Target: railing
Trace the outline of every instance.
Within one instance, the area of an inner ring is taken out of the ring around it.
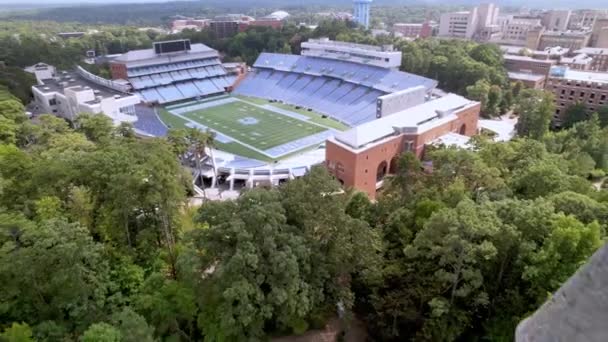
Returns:
[[[77,73],[82,77],[96,84],[124,93],[130,93],[131,87],[127,85],[121,84],[95,75],[87,71],[81,67],[77,65]]]

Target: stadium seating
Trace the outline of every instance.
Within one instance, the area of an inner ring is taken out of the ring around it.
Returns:
[[[225,92],[225,88],[233,85],[236,77],[227,74],[217,57],[196,60],[141,67],[128,68],[127,72],[128,78],[135,92],[141,96],[145,102],[156,102],[161,104],[178,101],[201,96],[206,96]]]
[[[262,53],[254,64],[254,69],[240,84],[234,92],[238,94],[280,101],[290,104],[312,109],[352,126],[376,119],[376,103],[379,96],[422,85],[429,89],[436,87],[436,81],[423,77],[403,72],[359,63],[315,57],[269,53]]]
[[[135,105],[135,113],[137,117],[137,121],[133,125],[135,129],[144,133],[154,136],[165,136],[168,130],[166,126],[160,121],[153,109],[140,105]]]

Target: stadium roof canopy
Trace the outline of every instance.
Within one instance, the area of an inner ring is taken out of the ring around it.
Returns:
[[[371,121],[351,129],[345,132],[336,134],[335,138],[337,141],[356,149],[394,135],[396,132],[403,133],[419,134],[427,130],[454,119],[453,112],[478,103],[455,94],[449,94],[441,98],[429,101],[425,103],[384,117],[377,120]]]

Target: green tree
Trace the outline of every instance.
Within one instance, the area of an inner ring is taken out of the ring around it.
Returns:
[[[23,220],[19,226],[8,226],[2,227],[7,237],[0,250],[0,282],[4,285],[0,297],[4,305],[4,315],[9,319],[35,323],[50,320],[63,321],[67,325],[76,329],[83,329],[103,313],[105,304],[105,294],[110,284],[107,278],[108,265],[103,256],[103,246],[93,241],[87,230],[75,224],[71,224],[61,220],[42,221],[37,225]]]
[[[32,330],[28,324],[24,323],[14,323],[9,327],[5,328],[3,332],[0,335],[0,340],[8,342],[31,342],[35,341],[32,336]]]
[[[154,329],[149,326],[146,320],[128,307],[126,307],[121,311],[113,315],[111,320],[113,325],[120,331],[121,342],[153,342],[154,340],[153,335]]]
[[[571,216],[560,215],[554,222],[554,229],[544,242],[542,248],[530,256],[530,263],[526,267],[523,275],[524,279],[531,282],[531,291],[537,294],[538,304],[542,303],[546,298],[547,292],[555,291],[565,281],[601,246],[600,231],[600,226],[596,222],[585,225]]]
[[[122,341],[120,331],[113,326],[106,323],[95,323],[86,330],[81,338],[82,342],[118,342]]]
[[[320,303],[321,298],[317,298],[319,289],[309,281],[312,270],[309,260],[311,252],[303,239],[288,225],[277,191],[253,190],[238,198],[238,214],[229,221],[218,225],[210,225],[208,232],[202,242],[211,260],[222,260],[218,263],[211,263],[207,266],[213,269],[205,286],[211,290],[204,298],[203,315],[199,321],[207,337],[214,340],[219,339],[237,340],[263,338],[267,324],[275,324],[279,330],[290,329],[301,332],[300,327],[316,303]]]
[[[552,95],[546,91],[531,89],[525,89],[518,94],[516,101],[515,110],[519,115],[519,119],[516,125],[517,134],[522,137],[529,137],[535,139],[541,139],[549,130],[551,121],[555,108]]]
[[[564,117],[563,127],[568,128],[579,122],[587,120],[589,117],[587,111],[586,105],[578,102],[566,108],[565,112]]]

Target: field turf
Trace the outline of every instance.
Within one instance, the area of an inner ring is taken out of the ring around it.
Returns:
[[[182,114],[183,116],[188,118],[234,139],[258,149],[263,150],[288,143],[295,140],[327,130],[326,128],[278,113],[271,111],[240,101],[236,101],[218,106]]]

